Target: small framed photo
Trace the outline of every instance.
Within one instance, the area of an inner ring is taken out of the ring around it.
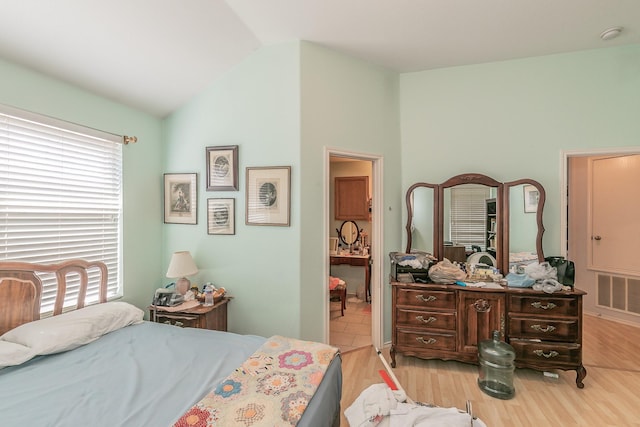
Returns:
[[[164,176],[164,223],[187,224],[197,224],[197,173],[192,173],[176,174],[167,172]]]
[[[210,235],[235,235],[235,198],[211,198],[207,200],[207,230]]]
[[[206,191],[238,191],[238,145],[222,146],[206,147],[206,164],[207,180]]]
[[[523,195],[524,199],[524,213],[533,213],[537,212],[538,202],[539,202],[540,194],[538,190],[535,186],[531,185],[524,185],[523,189],[524,193]]]
[[[291,166],[283,166],[281,167],[250,167],[246,168],[246,225],[263,225],[286,226],[290,226],[290,182]]]

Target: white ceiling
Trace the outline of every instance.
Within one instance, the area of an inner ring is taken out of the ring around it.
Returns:
[[[165,117],[259,47],[298,39],[311,41],[399,72],[406,72],[622,45],[640,43],[640,0],[2,0],[0,18],[0,58],[31,68],[101,95],[161,117]],[[598,37],[601,31],[613,26],[625,27],[619,37],[605,42]]]

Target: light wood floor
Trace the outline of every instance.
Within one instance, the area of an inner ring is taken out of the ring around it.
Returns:
[[[413,400],[448,407],[464,408],[467,399],[472,402],[474,413],[490,427],[539,426],[640,426],[640,367],[637,362],[640,357],[640,329],[600,318],[585,315],[583,330],[583,363],[587,371],[583,389],[578,389],[575,384],[575,371],[556,371],[559,375],[558,379],[546,377],[540,372],[527,369],[517,369],[514,376],[515,398],[508,400],[500,400],[484,394],[477,386],[477,366],[452,361],[424,360],[411,357],[396,356],[397,366],[394,373],[407,393]],[[368,385],[382,382],[378,371],[385,368],[372,347],[368,347],[343,353],[343,385],[341,426],[349,426],[343,413]],[[388,348],[383,351],[386,360],[390,361]]]

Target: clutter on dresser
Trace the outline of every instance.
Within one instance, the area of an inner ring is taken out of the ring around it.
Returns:
[[[389,256],[391,264],[391,273],[394,279],[401,282],[409,283],[413,282],[426,283],[430,282],[428,272],[430,267],[438,261],[431,253],[415,251],[410,253],[396,252],[390,252]]]

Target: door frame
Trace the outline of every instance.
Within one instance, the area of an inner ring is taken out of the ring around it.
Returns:
[[[383,216],[383,157],[376,154],[359,152],[324,146],[323,208],[323,221],[324,269],[324,284],[328,284],[330,273],[330,264],[328,242],[330,217],[329,213],[330,201],[330,157],[339,157],[372,162],[372,204],[371,245],[373,249],[371,259],[371,320],[371,332],[372,344],[377,348],[382,348],[383,342],[383,318],[384,296],[381,285],[384,241],[383,236],[384,229],[382,220]],[[326,285],[326,296],[323,300],[324,307],[323,311],[324,321],[324,342],[328,344],[330,333],[329,292]]]
[[[561,197],[560,222],[560,255],[566,258],[568,243],[567,239],[568,223],[568,201],[567,197],[568,187],[568,165],[569,157],[589,157],[609,155],[623,155],[640,154],[640,147],[614,147],[610,148],[597,148],[573,150],[560,150],[560,193]]]

